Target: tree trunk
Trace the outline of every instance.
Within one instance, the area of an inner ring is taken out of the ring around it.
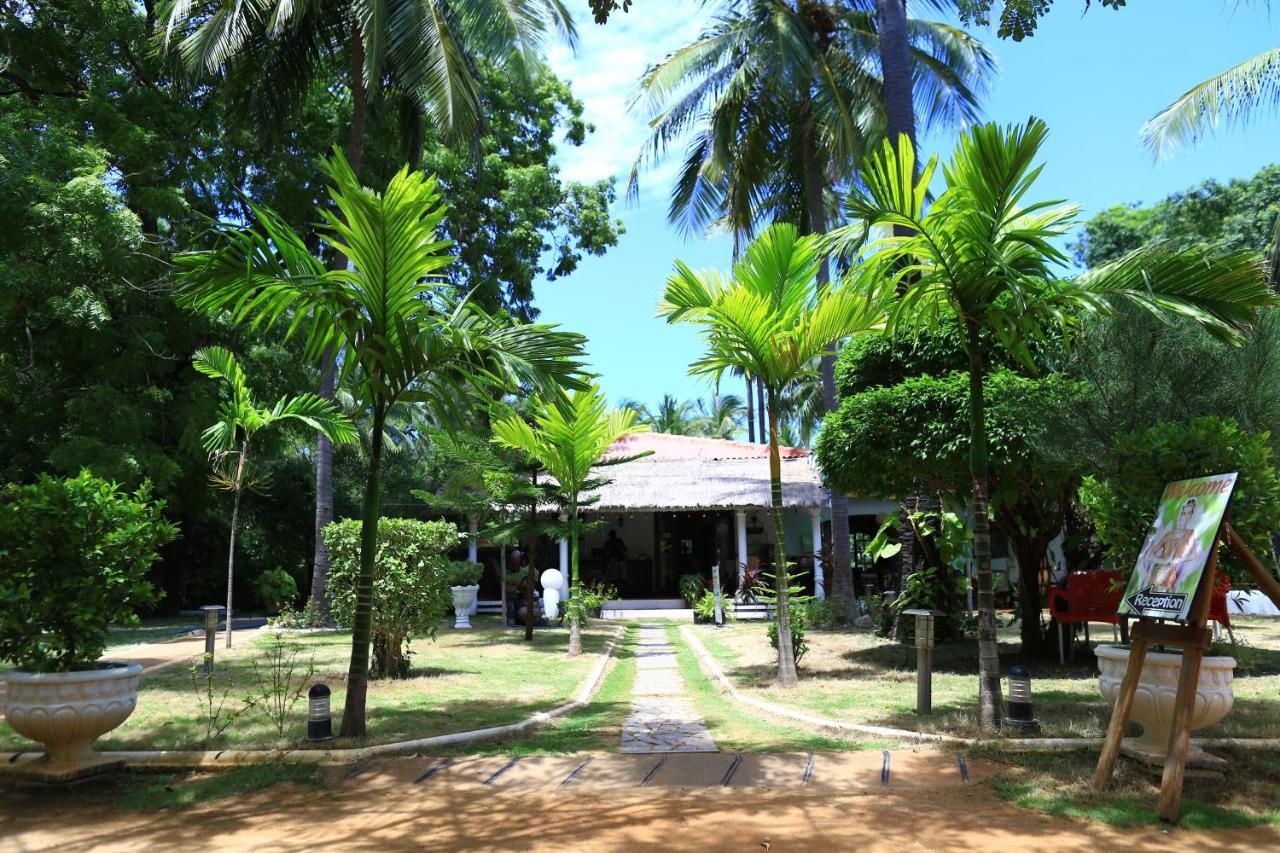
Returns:
[[[315,466],[315,516],[312,583],[308,607],[314,621],[323,625],[331,622],[330,605],[327,583],[331,564],[330,556],[321,532],[334,521],[333,498],[333,444],[323,432],[317,432]],[[346,157],[351,168],[358,175],[362,165],[367,119],[367,92],[364,77],[364,53],[361,31],[356,23],[351,38],[351,55],[350,85],[352,100],[352,119],[347,142]],[[324,355],[318,394],[322,399],[333,400],[336,392],[337,352],[329,348]],[[347,258],[337,251],[330,265],[332,269],[345,269]]]
[[[876,17],[882,73],[888,138],[896,147],[898,136],[905,134],[914,145],[917,140],[914,117],[912,64],[907,29],[906,0],[876,0]]]
[[[232,601],[233,597],[234,562],[239,512],[241,503],[243,478],[249,444],[247,437],[242,443],[236,472],[232,514],[229,535],[229,546],[227,575],[225,648],[232,649],[233,635],[232,625],[233,609]]]
[[[570,573],[567,600],[578,594],[579,574],[579,548],[578,535],[579,513],[576,501],[571,505],[570,524]],[[568,655],[573,656],[582,655],[581,626],[580,615],[575,604],[574,608],[570,609],[569,627],[570,631]]]
[[[832,489],[829,497],[830,519],[830,565],[825,567],[830,588],[830,597],[843,600],[847,605],[849,619],[855,615],[855,594],[851,566],[852,560],[848,519],[848,498],[841,490]],[[822,167],[819,162],[810,105],[806,99],[804,106],[805,120],[802,136],[804,163],[805,198],[809,232],[813,234],[825,234],[828,226],[824,201],[826,184]],[[824,407],[827,412],[834,412],[838,406],[838,397],[834,379],[834,371],[838,342],[833,341],[828,344],[820,362]],[[821,288],[829,283],[829,265],[825,256],[820,262],[817,273],[817,286]]]
[[[529,516],[530,542],[527,552],[529,563],[527,575],[525,633],[525,641],[532,641],[535,620],[534,607],[534,587],[537,581],[536,559],[538,544],[537,519],[537,497],[532,500]],[[535,469],[531,476],[532,483],[536,486],[537,482],[537,473]]]
[[[760,443],[765,443],[769,440],[765,422],[766,416],[765,389],[762,380],[756,380],[757,405],[758,431]]]
[[[978,326],[974,320],[966,321],[968,337],[967,345],[970,376],[970,467],[973,491],[974,551],[978,616],[979,678],[979,726],[985,730],[999,728],[1002,717],[1002,701],[994,603],[993,576],[992,572],[988,491],[989,464],[985,428],[984,395],[984,372]]]
[[[776,392],[771,391],[768,401],[769,437],[769,456],[771,487],[771,505],[775,538],[774,559],[776,606],[775,620],[777,625],[778,645],[778,682],[785,686],[792,686],[798,681],[791,634],[789,603],[789,574],[785,544],[785,529],[783,515],[783,500],[778,433],[778,402]]]
[[[744,373],[744,378],[746,385],[746,415],[749,443],[756,443],[755,412],[753,384],[751,377]]]
[[[352,647],[343,717],[340,732],[343,737],[364,737],[366,732],[366,703],[372,631],[374,564],[376,558],[380,509],[380,468],[386,412],[375,403],[373,416],[370,454],[361,524],[360,568],[356,584],[356,602],[352,631]]]
[[[1042,601],[1040,582],[1040,571],[1043,566],[1048,543],[1038,536],[1010,538],[1019,569],[1020,631],[1023,656],[1035,656],[1043,650],[1044,638],[1041,625]]]

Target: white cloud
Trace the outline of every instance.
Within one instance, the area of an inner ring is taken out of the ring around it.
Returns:
[[[576,54],[561,43],[551,48],[547,57],[554,72],[570,83],[576,97],[584,103],[584,119],[596,127],[581,147],[561,146],[558,158],[564,176],[570,180],[592,181],[615,176],[621,189],[648,134],[646,117],[627,108],[637,83],[648,66],[697,37],[710,13],[704,4],[674,0],[639,0],[626,15],[616,10],[605,26],[594,25],[586,0],[576,0],[570,5],[579,27],[579,46]],[[680,160],[677,147],[658,167],[646,171],[641,178],[641,204],[664,199]]]

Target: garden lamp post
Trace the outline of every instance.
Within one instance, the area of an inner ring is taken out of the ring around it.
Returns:
[[[933,650],[935,643],[935,612],[927,609],[909,609],[902,612],[904,616],[914,617],[914,637],[917,654],[917,716],[931,715],[931,679]]]
[[[204,616],[205,646],[203,670],[204,674],[210,674],[213,669],[216,633],[221,615],[225,611],[225,607],[221,605],[207,605],[200,608]]]

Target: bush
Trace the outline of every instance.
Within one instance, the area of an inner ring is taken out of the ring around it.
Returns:
[[[935,618],[934,629],[936,642],[942,642],[958,639],[962,636],[962,606],[967,586],[967,578],[950,568],[934,566],[913,573],[907,577],[902,589],[890,608],[896,628],[896,639],[904,643],[914,643],[914,618],[901,618],[903,612],[910,609],[925,609],[939,611],[944,615]]]
[[[483,574],[483,564],[465,561],[450,561],[447,576],[447,585],[451,587],[477,585]]]
[[[373,598],[373,663],[370,676],[397,678],[407,676],[409,668],[407,641],[420,637],[434,638],[440,620],[452,606],[447,581],[448,568],[447,552],[457,544],[457,528],[450,522],[425,522],[408,519],[382,518],[379,523],[377,552],[375,560]],[[350,626],[355,612],[357,578],[360,558],[360,520],[345,520],[326,526],[323,535],[331,557],[330,588],[333,618],[341,625]]]
[[[152,500],[149,482],[130,495],[119,491],[117,485],[84,472],[66,480],[43,475],[32,485],[10,485],[0,491],[0,657],[29,672],[64,672],[88,667],[103,654],[110,622],[136,623],[135,607],[153,602],[157,594],[144,576],[158,556],[158,550],[177,536],[178,528],[162,517],[163,502]]]
[[[1087,477],[1080,492],[1082,502],[1097,528],[1097,535],[1112,566],[1126,572],[1135,565],[1166,482],[1233,471],[1240,471],[1230,510],[1232,524],[1259,558],[1271,552],[1270,531],[1280,529],[1280,476],[1273,464],[1269,432],[1246,432],[1232,419],[1201,417],[1185,422],[1166,422],[1142,431],[1117,436],[1114,442],[1119,468],[1104,478]],[[1234,581],[1248,581],[1252,578],[1228,548],[1220,552],[1219,568]]]
[[[792,642],[793,660],[798,670],[802,658],[809,648],[806,639],[806,599],[793,599],[788,602],[790,618],[790,631]],[[778,624],[776,620],[769,623],[768,634],[772,646],[776,651],[778,647]]]
[[[831,630],[848,621],[849,611],[849,604],[846,600],[838,598],[830,598],[820,599],[816,597],[807,597],[803,603],[805,614],[806,624],[821,630]]]
[[[268,611],[274,613],[280,613],[290,608],[298,596],[298,589],[296,581],[291,574],[280,568],[274,568],[265,571],[260,575],[255,584],[256,591],[261,602]]]
[[[705,582],[700,574],[682,574],[678,580],[678,587],[681,597],[692,606],[701,598],[706,588]]]
[[[711,591],[705,591],[693,604],[693,610],[698,617],[707,622],[714,622],[715,612],[715,594]],[[733,621],[734,605],[732,600],[728,595],[721,595],[721,604],[726,622]]]
[[[577,618],[579,626],[585,624],[588,618],[601,608],[605,602],[616,598],[617,592],[615,587],[604,584],[580,585],[573,592],[573,596],[560,604],[564,620],[568,623]]]

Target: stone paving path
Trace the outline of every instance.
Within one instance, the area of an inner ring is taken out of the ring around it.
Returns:
[[[637,672],[633,690],[632,709],[623,725],[620,751],[624,753],[656,753],[719,752],[718,748],[705,723],[697,714],[692,701],[688,698],[685,682],[678,668],[674,649],[667,640],[665,627],[659,625],[642,625],[636,650]]]

